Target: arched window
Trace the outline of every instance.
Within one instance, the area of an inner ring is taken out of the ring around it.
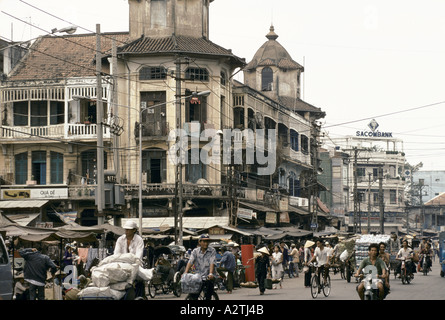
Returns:
[[[271,68],[269,67],[265,67],[262,71],[262,91],[271,91],[273,87],[273,72]]]

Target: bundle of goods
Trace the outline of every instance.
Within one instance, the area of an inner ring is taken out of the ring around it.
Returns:
[[[368,251],[370,243],[374,243],[378,244],[382,242],[386,243],[388,248],[389,241],[390,239],[390,235],[386,235],[378,234],[376,235],[363,235],[358,239],[355,242],[355,248],[356,264],[357,268],[365,257],[366,259],[369,255]]]
[[[250,282],[246,282],[240,283],[241,288],[242,287],[249,288],[257,288],[258,286],[259,285],[255,282],[249,281]]]
[[[192,294],[196,294],[200,292],[201,288],[202,280],[202,276],[198,273],[192,274],[194,273],[187,273],[182,276],[181,281],[181,288],[183,293]]]
[[[80,299],[85,298],[93,299],[96,298],[100,299],[105,298],[116,300],[120,300],[124,297],[126,290],[133,286],[134,281],[137,280],[149,281],[152,277],[153,273],[153,269],[146,269],[142,268],[140,259],[130,253],[113,255],[102,260],[97,267],[92,268],[91,278],[92,282],[88,287],[79,292],[78,296]]]

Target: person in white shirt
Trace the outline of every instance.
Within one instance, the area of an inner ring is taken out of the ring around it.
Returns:
[[[134,221],[128,220],[123,227],[125,230],[125,234],[121,236],[117,239],[114,251],[114,254],[132,253],[133,254],[142,261],[143,256],[144,244],[142,237],[136,233],[138,228],[137,224]]]
[[[281,251],[281,249],[279,245],[275,245],[274,247],[274,251],[272,255],[272,278],[275,279],[279,279],[280,288],[282,288],[282,277],[284,270],[282,262],[283,262],[283,255]],[[273,289],[277,289],[277,284],[273,284]]]
[[[396,256],[396,259],[399,260],[405,259],[406,260],[406,264],[407,270],[412,272],[413,274],[415,271],[415,265],[412,261],[413,250],[408,246],[408,242],[405,238],[402,243],[402,247],[399,251]],[[401,262],[399,262],[396,273],[400,276],[401,270]]]
[[[316,260],[319,267],[318,270],[318,277],[323,271],[323,277],[326,281],[327,276],[329,273],[329,261],[331,253],[330,249],[324,246],[323,242],[321,240],[317,240],[317,247],[314,252],[314,254],[310,262],[314,262]]]

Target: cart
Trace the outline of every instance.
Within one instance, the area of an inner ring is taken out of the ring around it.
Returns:
[[[159,293],[167,294],[172,292],[176,297],[180,297],[182,292],[181,287],[180,280],[181,276],[180,272],[175,272],[174,266],[176,266],[176,261],[173,261],[174,255],[174,251],[169,247],[165,246],[161,246],[154,249],[154,257],[153,266],[156,260],[162,255],[167,255],[170,263],[170,267],[166,266],[159,265],[155,267],[152,279],[147,283],[146,288],[146,292],[152,299]]]

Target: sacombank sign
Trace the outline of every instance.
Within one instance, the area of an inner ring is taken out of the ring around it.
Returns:
[[[361,137],[373,137],[382,138],[380,137],[387,138],[391,138],[393,137],[392,132],[381,132],[376,129],[380,126],[379,125],[374,118],[368,125],[368,127],[373,131],[356,131],[356,136]]]

